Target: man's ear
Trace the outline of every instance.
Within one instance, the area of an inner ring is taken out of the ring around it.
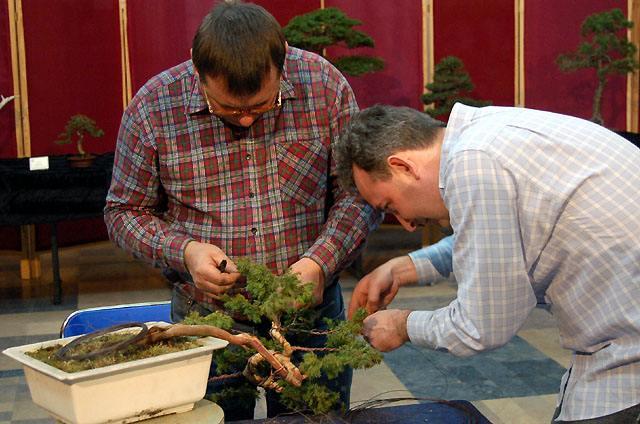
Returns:
[[[394,154],[387,158],[387,163],[392,173],[398,173],[399,175],[403,175],[411,177],[415,179],[419,179],[420,178],[417,166],[411,159]]]

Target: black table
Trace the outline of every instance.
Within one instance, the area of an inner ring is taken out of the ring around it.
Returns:
[[[422,424],[426,423],[435,424],[491,424],[489,420],[485,417],[468,401],[457,400],[444,403],[430,402],[411,405],[394,406],[366,409],[352,413],[344,417],[337,418],[323,417],[320,422],[327,424],[349,423],[356,424],[376,424],[383,423],[388,424],[392,423],[401,424]],[[239,424],[259,423],[270,424],[302,424],[308,422],[303,415],[292,415],[260,420],[251,420],[235,421]]]
[[[29,171],[29,158],[9,159],[0,159],[0,225],[9,226],[40,224],[47,224],[51,226],[51,248],[54,290],[53,295],[53,304],[61,303],[62,291],[59,270],[57,223],[63,221],[97,217],[102,216],[113,168],[113,152],[97,156],[93,164],[85,168],[73,168],[68,165],[67,156],[49,156],[49,170]]]

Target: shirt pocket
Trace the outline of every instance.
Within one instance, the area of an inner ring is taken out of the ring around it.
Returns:
[[[313,139],[299,139],[292,142],[282,140],[276,144],[277,168],[281,194],[284,201],[303,205],[309,207],[314,205],[324,207],[324,203],[319,201],[326,192],[327,183],[328,151],[320,141]]]

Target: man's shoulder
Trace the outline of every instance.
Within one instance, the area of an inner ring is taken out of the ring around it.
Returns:
[[[333,77],[336,75],[341,75],[339,71],[326,59],[320,55],[312,52],[289,46],[287,50],[285,65],[288,78],[296,79],[316,79],[319,77],[324,79]]]
[[[163,91],[168,90],[173,86],[177,84],[181,86],[186,79],[192,79],[194,74],[193,67],[191,60],[187,60],[154,76],[147,81],[138,92],[137,96],[145,96],[151,94],[156,94]]]

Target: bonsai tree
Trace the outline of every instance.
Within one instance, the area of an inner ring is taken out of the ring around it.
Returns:
[[[72,116],[67,123],[64,130],[56,141],[57,144],[71,144],[75,138],[77,149],[80,157],[85,158],[91,156],[84,149],[83,143],[85,135],[89,135],[96,138],[104,136],[104,131],[97,126],[95,121],[85,115],[79,114]]]
[[[476,100],[465,96],[466,93],[473,91],[474,86],[468,73],[465,69],[462,60],[454,56],[446,56],[435,66],[434,81],[426,85],[429,92],[422,95],[421,99],[424,104],[428,106],[425,112],[434,118],[443,115],[449,114],[455,103],[458,102],[471,106],[477,106],[477,107],[490,105],[491,101]]]
[[[633,72],[640,66],[635,57],[637,47],[626,38],[626,30],[633,27],[633,22],[627,20],[621,9],[612,9],[612,10],[594,14],[587,17],[581,27],[581,35],[583,40],[573,52],[559,55],[555,61],[562,71],[569,72],[591,67],[595,72],[598,83],[593,97],[592,114],[591,120],[602,125],[603,121],[601,110],[601,99],[609,77],[615,74],[622,75]]]
[[[4,97],[6,96],[0,95],[0,109],[1,109],[5,106],[12,100],[14,99],[14,96]]]
[[[290,45],[319,54],[331,61],[339,70],[348,75],[357,76],[367,73],[382,70],[385,62],[380,58],[363,55],[346,55],[339,57],[331,58],[326,56],[326,47],[342,45],[350,49],[361,47],[374,47],[374,40],[365,33],[352,28],[361,24],[362,22],[348,17],[339,9],[331,7],[331,8],[320,9],[292,18],[284,28],[285,37]]]
[[[318,384],[317,380],[323,371],[329,378],[334,378],[346,367],[367,368],[381,362],[381,355],[366,343],[359,335],[366,312],[362,309],[352,321],[328,322],[328,331],[319,331],[313,328],[314,312],[309,309],[299,309],[295,305],[309,305],[312,300],[312,284],[302,284],[291,272],[281,276],[274,276],[266,266],[253,264],[248,259],[240,259],[237,264],[239,271],[246,277],[246,287],[231,294],[225,294],[220,298],[224,303],[224,312],[219,311],[202,318],[196,313],[190,314],[183,323],[163,327],[155,326],[144,331],[136,343],[143,345],[152,344],[183,336],[212,336],[228,341],[232,346],[213,352],[219,375],[213,378],[219,380],[244,377],[246,383],[239,389],[225,389],[214,396],[212,400],[231,399],[237,403],[258,397],[258,386],[281,393],[282,401],[293,410],[310,410],[317,414],[327,413],[338,406],[339,395]],[[232,328],[238,315],[256,324],[267,325],[269,338],[236,331]],[[291,341],[310,336],[326,335],[326,346],[315,348],[295,346]],[[101,353],[116,345],[112,340],[109,346],[93,346]],[[66,360],[59,350],[66,349],[62,347],[52,354]],[[84,352],[84,357],[97,355],[82,350],[83,346],[76,346]],[[125,349],[131,346],[121,344],[117,347]],[[234,373],[230,371],[239,369],[243,371]]]

